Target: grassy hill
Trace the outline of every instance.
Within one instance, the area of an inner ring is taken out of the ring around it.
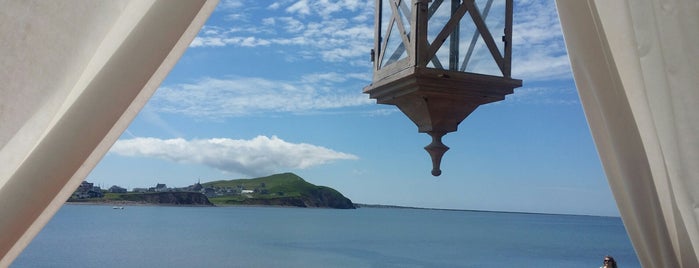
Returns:
[[[217,196],[208,198],[211,202],[217,205],[273,205],[286,206],[309,207],[350,208],[355,208],[354,204],[347,198],[337,191],[331,188],[323,186],[317,186],[307,182],[295,174],[291,173],[283,173],[264,177],[249,179],[225,180],[202,183],[202,187],[216,189]]]

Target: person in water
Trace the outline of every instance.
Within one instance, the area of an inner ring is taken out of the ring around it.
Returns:
[[[617,266],[616,262],[613,257],[609,256],[605,256],[603,262],[603,266],[599,267],[602,268],[617,268]]]

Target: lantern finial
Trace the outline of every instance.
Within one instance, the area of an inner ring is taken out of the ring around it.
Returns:
[[[447,132],[427,132],[432,138],[432,142],[424,148],[429,154],[431,158],[433,166],[431,173],[434,176],[441,176],[441,171],[440,166],[442,157],[447,150],[450,148],[443,144],[441,139]]]

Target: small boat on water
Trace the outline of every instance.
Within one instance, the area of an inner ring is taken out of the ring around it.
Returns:
[[[113,206],[113,209],[124,209],[124,207],[122,206]]]

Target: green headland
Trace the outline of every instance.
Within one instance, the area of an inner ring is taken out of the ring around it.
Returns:
[[[253,205],[274,206],[306,207],[352,209],[356,207],[351,201],[339,192],[329,187],[315,185],[292,173],[283,173],[269,176],[250,179],[244,179],[224,180],[200,183],[180,188],[167,188],[163,183],[150,188],[135,188],[131,191],[115,186],[104,190],[97,188],[90,183],[84,182],[67,202],[79,202],[117,204],[146,204],[169,205],[214,206]]]

